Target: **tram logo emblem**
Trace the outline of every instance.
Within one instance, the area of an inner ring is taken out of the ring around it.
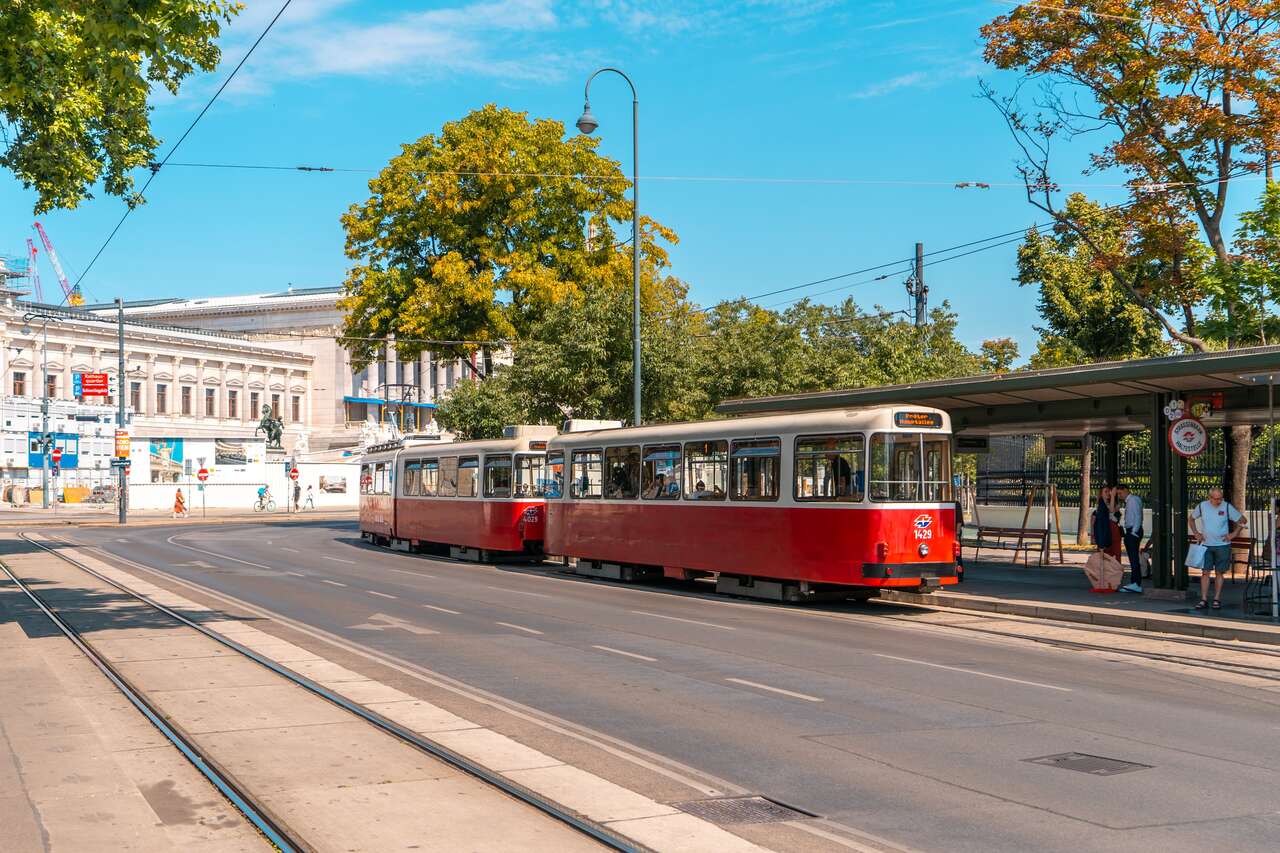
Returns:
[[[927,514],[921,514],[916,517],[913,522],[913,526],[917,529],[925,529],[930,527],[933,520],[931,516]]]

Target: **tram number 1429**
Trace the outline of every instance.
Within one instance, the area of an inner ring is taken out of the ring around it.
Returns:
[[[914,536],[915,540],[933,540],[933,520],[932,516],[926,513],[922,513],[913,520]]]

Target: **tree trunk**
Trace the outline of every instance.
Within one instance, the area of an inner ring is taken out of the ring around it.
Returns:
[[[1091,469],[1094,451],[1092,435],[1087,433],[1084,437],[1084,449],[1081,459],[1080,492],[1076,543],[1083,546],[1090,544],[1090,534],[1089,515],[1091,511]]]
[[[1252,445],[1252,428],[1248,425],[1234,425],[1227,428],[1224,433],[1225,445],[1226,467],[1223,486],[1228,500],[1238,509],[1244,512],[1247,508],[1247,488],[1248,468]]]

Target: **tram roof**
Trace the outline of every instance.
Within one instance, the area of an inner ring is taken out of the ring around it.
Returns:
[[[950,412],[955,430],[996,431],[993,426],[1018,427],[1033,431],[1047,428],[1096,429],[1139,429],[1149,425],[1153,394],[1189,395],[1221,392],[1230,399],[1223,420],[1253,420],[1243,414],[1265,407],[1266,386],[1246,377],[1274,373],[1280,383],[1280,345],[1100,363],[1068,367],[980,375],[907,384],[729,400],[716,407],[720,414],[746,415],[865,407],[890,404],[928,406]]]

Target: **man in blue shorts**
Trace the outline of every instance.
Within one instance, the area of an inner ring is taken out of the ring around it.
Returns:
[[[1211,573],[1217,573],[1211,609],[1221,609],[1221,594],[1224,583],[1224,573],[1231,565],[1231,542],[1247,525],[1247,520],[1240,511],[1228,502],[1224,501],[1222,488],[1216,486],[1209,489],[1208,499],[1197,505],[1188,516],[1188,531],[1195,541],[1205,546],[1205,554],[1201,571],[1201,598],[1195,607],[1202,610],[1208,607],[1209,578]]]

